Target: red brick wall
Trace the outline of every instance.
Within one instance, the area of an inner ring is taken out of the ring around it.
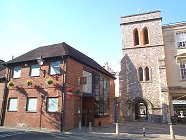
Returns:
[[[23,66],[21,70],[21,78],[17,79],[11,79],[15,85],[9,91],[8,98],[13,97],[18,97],[18,108],[17,112],[10,112],[6,111],[5,116],[5,126],[20,127],[26,127],[30,128],[60,130],[61,124],[61,111],[63,106],[62,99],[63,95],[62,91],[61,86],[63,79],[63,75],[51,76],[46,74],[46,78],[42,76],[42,70],[39,77],[30,77],[29,74],[30,68],[28,63],[28,66]],[[81,86],[78,83],[78,77],[82,76],[84,68],[88,69],[93,72],[100,73],[72,59],[68,58],[65,65],[61,64],[61,69],[64,69],[65,73],[65,80],[67,84],[67,91],[70,87],[73,91],[77,90],[81,90]],[[65,98],[65,103],[64,121],[65,119],[64,128],[66,130],[68,130],[78,126],[79,116],[75,114],[77,114],[77,110],[80,105],[80,96],[76,95],[71,99]],[[46,112],[46,97],[58,97],[58,101],[59,107],[58,112],[52,113]],[[114,89],[113,80],[111,80],[111,84],[110,88],[111,94],[110,103],[112,107],[110,109],[110,118],[102,118],[102,123],[105,124],[109,123],[113,121],[113,105]],[[26,111],[26,107],[27,97],[37,97],[37,111],[33,113]],[[46,85],[45,80],[50,77],[53,81],[53,85]],[[40,68],[43,70],[45,69],[48,74],[49,68],[49,62]],[[33,81],[33,85],[30,87],[25,85],[26,80],[30,80],[29,79]],[[41,98],[41,94],[44,95],[44,99]],[[8,101],[7,106],[8,108]],[[97,119],[94,120],[97,121]]]
[[[40,77],[30,77],[29,75],[30,67],[28,66],[23,66],[21,70],[21,77],[18,79],[11,79],[12,82],[13,80],[14,86],[9,89],[8,99],[11,97],[18,97],[18,107],[17,112],[12,112],[6,111],[5,116],[5,121],[4,125],[7,126],[18,127],[22,127],[49,129],[59,130],[61,123],[60,125],[61,119],[61,112],[62,96],[61,87],[62,79],[62,75],[52,76],[46,74],[46,78],[42,76],[42,71],[40,73]],[[46,112],[46,97],[58,97],[58,99],[59,107],[58,112],[52,113]],[[37,111],[35,112],[26,112],[27,97],[37,97]],[[53,84],[51,85],[47,85],[45,81],[49,77],[53,80]],[[47,74],[49,69],[48,62],[46,65],[41,67],[42,70],[46,70]],[[31,80],[33,84],[31,85],[33,86],[26,86],[26,80]],[[41,95],[45,95],[43,99],[42,100]],[[7,109],[8,107],[8,101],[7,103]],[[63,67],[62,64],[61,67]]]

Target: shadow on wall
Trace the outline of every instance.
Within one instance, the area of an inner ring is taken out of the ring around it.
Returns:
[[[137,70],[136,68],[126,53],[125,55],[122,59],[120,63],[121,67],[121,70],[119,74],[119,90],[121,94],[120,100],[121,110],[121,115],[120,113],[122,119],[127,120],[134,120],[136,115],[134,102],[135,98],[139,98],[139,97],[143,98],[143,94],[141,84],[140,84],[138,79]]]

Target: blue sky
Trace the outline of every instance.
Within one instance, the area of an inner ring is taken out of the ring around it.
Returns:
[[[184,0],[170,0],[166,1],[162,0],[0,0],[0,59],[7,61],[11,59],[12,56],[16,57],[33,49],[42,46],[58,43],[65,42],[93,59],[102,65],[107,61],[113,70],[115,70],[122,55],[120,21],[120,17],[133,14],[137,14],[139,7],[141,13],[158,10],[160,10],[163,18],[162,24],[186,21],[185,7],[186,1]]]

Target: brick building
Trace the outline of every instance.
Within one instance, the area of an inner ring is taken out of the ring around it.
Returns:
[[[3,64],[6,62],[2,60],[0,60],[0,112],[1,110],[0,115],[0,123],[2,126],[2,121],[3,113],[2,115],[3,111],[3,105],[2,107],[4,100],[4,93],[6,89],[5,87],[6,85],[5,86],[6,80],[6,68]]]
[[[121,61],[121,70],[119,76],[120,85],[121,119],[126,120],[145,120],[155,122],[170,122],[170,116],[177,115],[178,117],[178,122],[186,122],[186,52],[186,23],[178,23],[161,26],[162,18],[159,11],[154,11],[152,12],[144,13],[132,15],[121,17],[122,45],[123,57]]]
[[[51,45],[37,48],[12,60],[7,62],[6,65],[8,69],[8,84],[7,82],[8,89],[5,108],[6,110],[4,118],[4,125],[7,126],[54,130],[68,130],[79,126],[78,125],[79,121],[81,121],[83,125],[87,125],[89,121],[94,126],[107,124],[113,122],[113,114],[114,88],[114,83],[115,77],[92,59],[65,43]]]

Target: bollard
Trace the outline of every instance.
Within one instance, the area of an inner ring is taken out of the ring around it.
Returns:
[[[143,135],[145,138],[145,127],[143,127]]]
[[[79,125],[78,128],[80,132],[81,130],[81,121],[79,121]]]
[[[175,139],[175,135],[174,135],[172,123],[169,123],[170,133],[170,135],[171,139]]]
[[[89,132],[92,132],[92,126],[90,121],[89,124]]]
[[[116,133],[118,136],[119,132],[119,127],[117,122],[116,124]]]

